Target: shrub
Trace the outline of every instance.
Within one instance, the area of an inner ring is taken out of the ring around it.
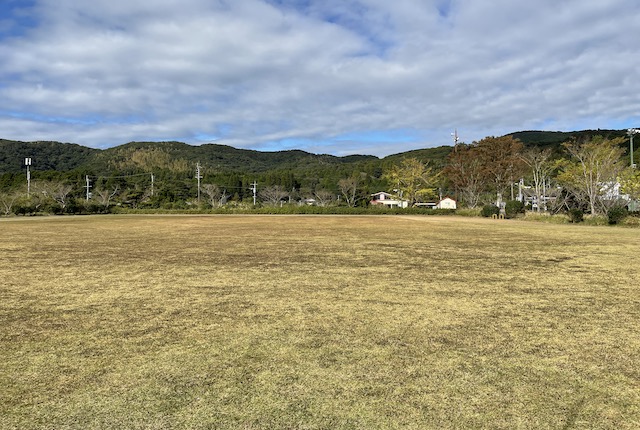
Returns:
[[[481,215],[484,217],[490,217],[494,215],[498,215],[500,211],[498,207],[494,205],[486,205],[482,207]]]
[[[634,216],[630,214],[630,216],[629,216],[622,221],[621,224],[622,225],[630,227],[640,227],[640,217],[638,216]]]
[[[74,214],[80,214],[82,213],[84,209],[84,205],[82,201],[74,200],[70,200],[64,209],[61,213]]]
[[[524,213],[525,209],[524,205],[521,201],[515,200],[511,200],[506,202],[505,209],[505,214],[506,218],[515,218],[519,214]]]
[[[43,204],[37,208],[37,212],[41,213],[59,215],[63,213],[63,209],[58,204],[51,201],[48,201]]]
[[[623,221],[628,215],[628,211],[625,207],[621,206],[617,206],[609,209],[607,212],[608,223],[611,225],[616,225]]]
[[[579,223],[583,221],[584,219],[584,214],[582,210],[580,209],[575,208],[568,211],[568,213],[569,219],[571,223]]]
[[[13,213],[17,215],[30,215],[35,213],[36,212],[36,208],[28,202],[21,202],[13,206]]]

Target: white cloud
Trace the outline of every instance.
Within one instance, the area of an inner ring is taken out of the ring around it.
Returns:
[[[4,101],[0,116],[3,137],[23,140],[52,139],[103,147],[135,140],[181,140],[196,143],[200,136],[216,136],[221,144],[257,148],[268,142],[291,139],[316,152],[387,154],[420,147],[450,144],[449,133],[456,126],[466,142],[518,130],[558,126],[569,130],[588,123],[595,128],[638,126],[640,88],[637,43],[631,30],[640,16],[640,5],[630,0],[612,0],[593,2],[438,0],[217,0],[92,0],[38,0],[32,12],[33,25],[0,43],[0,96]],[[372,130],[398,130],[415,129],[416,141],[358,141],[357,135]],[[351,139],[336,141],[334,137],[349,133]]]

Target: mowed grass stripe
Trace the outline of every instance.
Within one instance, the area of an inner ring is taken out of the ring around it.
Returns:
[[[638,320],[640,315],[637,257],[640,250],[640,230],[450,217],[352,216],[100,216],[0,220],[0,428],[454,428],[637,428],[640,424],[640,389]]]

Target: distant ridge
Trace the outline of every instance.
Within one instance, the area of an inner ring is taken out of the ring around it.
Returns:
[[[622,137],[626,135],[626,130],[615,130],[600,129],[596,130],[586,130],[569,132],[553,131],[521,131],[508,134],[522,141],[525,146],[539,146],[543,147],[554,146],[559,146],[573,138],[579,139],[588,138],[597,135],[601,135],[608,138]]]
[[[345,169],[349,166],[365,163],[389,164],[408,157],[414,157],[425,161],[429,160],[436,166],[443,165],[453,146],[443,146],[413,150],[395,154],[382,158],[370,155],[352,155],[340,157],[326,154],[314,154],[299,150],[291,150],[271,152],[234,148],[230,146],[215,144],[205,144],[197,146],[175,141],[163,142],[131,142],[103,150],[86,147],[78,144],[49,141],[25,142],[0,139],[0,173],[17,173],[22,171],[24,158],[32,157],[35,170],[44,171],[89,171],[95,174],[102,174],[116,170],[123,166],[144,168],[146,162],[151,166],[163,166],[194,165],[197,161],[210,168],[226,172],[253,173],[262,173],[275,170],[294,170],[299,171],[324,169],[328,168]],[[559,150],[562,143],[574,138],[579,139],[599,134],[608,137],[626,136],[626,130],[584,130],[571,132],[551,131],[520,131],[508,134],[523,142],[527,146],[551,147]]]

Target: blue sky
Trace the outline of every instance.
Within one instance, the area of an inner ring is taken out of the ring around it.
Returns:
[[[640,126],[640,2],[633,0],[561,1],[545,0],[174,0],[0,0],[0,138],[28,141],[55,140],[105,148],[136,140],[178,140],[193,144],[215,143],[260,150],[300,149],[316,153],[386,155],[409,150],[451,144],[454,128],[465,142],[522,130],[616,129]]]

